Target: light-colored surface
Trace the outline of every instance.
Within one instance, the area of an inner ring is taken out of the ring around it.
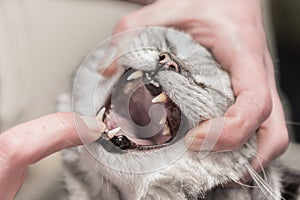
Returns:
[[[15,199],[16,200],[60,200],[63,195],[63,168],[62,161],[60,152],[50,156],[31,166],[26,178],[26,182],[23,185]]]
[[[1,0],[0,5],[0,69],[1,91],[0,96],[1,100],[0,121],[0,126],[2,131],[16,124],[35,117],[51,112],[55,111],[55,99],[62,90],[63,83],[70,74],[80,63],[92,48],[109,36],[116,21],[122,16],[132,10],[136,9],[137,5],[117,1],[69,0]]]
[[[21,122],[29,120],[48,113],[54,112],[56,105],[56,98],[62,90],[65,82],[72,72],[81,62],[91,49],[104,40],[109,37],[113,27],[119,18],[129,12],[138,8],[139,6],[129,3],[119,1],[107,0],[95,1],[89,0],[0,0],[0,98],[0,128],[1,132]],[[19,193],[16,199],[21,200],[33,200],[48,199],[46,196],[57,195],[56,193],[61,190],[61,169],[60,154],[55,154],[32,166],[29,171],[26,182]],[[52,196],[49,199],[57,199]]]
[[[104,1],[84,0],[0,0],[0,123],[0,130],[3,131],[16,124],[55,111],[55,99],[62,90],[65,81],[91,49],[110,35],[113,26],[120,17],[139,7],[137,5],[111,0]],[[62,164],[60,158],[60,154],[54,154],[31,167],[25,184],[18,195],[17,200],[36,200],[45,199],[49,195],[61,191]],[[288,152],[284,157],[284,161],[299,168],[300,162],[297,156],[300,151],[300,147],[292,145]]]

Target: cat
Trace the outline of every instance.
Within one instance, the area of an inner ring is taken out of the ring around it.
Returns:
[[[259,175],[251,167],[249,163],[256,155],[256,135],[252,136],[247,143],[237,150],[225,152],[195,151],[188,150],[183,138],[187,131],[205,120],[223,116],[227,108],[234,103],[235,99],[232,89],[229,74],[222,69],[208,50],[196,42],[186,33],[170,28],[148,27],[135,33],[129,44],[123,46],[125,51],[118,59],[119,70],[110,78],[100,75],[98,71],[98,63],[104,55],[105,49],[101,46],[96,47],[84,61],[69,83],[65,91],[59,98],[58,111],[73,111],[85,116],[97,117],[100,125],[104,126],[102,136],[94,143],[65,150],[64,154],[66,198],[70,200],[91,200],[98,199],[129,200],[168,199],[172,200],[181,199],[247,199],[251,200],[270,199],[275,200],[283,198],[284,189],[292,187],[294,194],[293,199],[300,198],[299,185],[300,173],[289,170],[280,163],[274,161]],[[239,181],[247,172],[252,176],[253,182],[244,184]],[[240,187],[223,187],[230,182],[238,183]]]

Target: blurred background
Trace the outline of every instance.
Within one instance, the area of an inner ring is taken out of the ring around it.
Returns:
[[[55,111],[56,105],[56,99],[63,89],[64,83],[71,74],[80,64],[89,51],[102,41],[109,37],[115,23],[124,15],[141,7],[136,4],[114,0],[0,0],[0,133],[17,124]],[[300,92],[298,88],[300,84],[300,26],[300,0],[273,0],[268,1],[264,0],[265,16],[267,30],[274,62],[277,67],[276,72],[278,79],[278,87],[282,89],[282,100],[286,114],[286,119],[291,138],[300,142]],[[63,190],[62,177],[63,172],[60,153],[51,156],[30,167],[26,182],[15,199],[22,200],[60,199]],[[299,146],[291,145],[284,157],[291,165],[300,166],[298,155],[300,151]]]
[[[278,73],[280,78],[279,84],[284,94],[288,98],[283,102],[286,106],[290,105],[290,116],[287,116],[287,123],[289,127],[290,131],[294,133],[292,136],[300,143],[300,88],[299,90],[300,82],[300,14],[300,0],[287,0],[283,1],[279,0],[271,0],[270,5],[271,16],[270,18],[273,25],[274,34],[277,48],[277,57],[274,58],[274,62],[279,66]]]

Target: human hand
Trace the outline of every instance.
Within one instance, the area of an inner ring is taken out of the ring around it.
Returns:
[[[261,3],[259,0],[246,1],[234,0],[188,0],[184,1],[180,0],[159,0],[154,3],[132,13],[122,18],[114,28],[113,35],[126,30],[148,26],[171,26],[189,33],[198,42],[209,49],[224,69],[230,73],[233,88],[236,98],[236,102],[228,109],[223,118],[216,118],[202,123],[197,127],[191,130],[186,137],[186,142],[191,150],[199,150],[205,148],[205,143],[209,143],[210,139],[214,142],[218,138],[217,142],[213,149],[215,151],[224,151],[237,149],[241,146],[257,131],[258,135],[258,142],[257,157],[252,161],[252,165],[255,170],[260,171],[262,166],[266,166],[268,162],[274,159],[283,153],[288,145],[288,136],[282,107],[276,87],[273,65],[268,48],[262,20]],[[115,71],[115,67],[109,67],[103,74],[109,76]],[[209,127],[218,127],[217,129]]]
[[[13,199],[25,179],[28,168],[29,165],[34,163],[51,154],[66,148],[81,145],[83,140],[86,143],[92,142],[99,138],[100,136],[98,131],[90,131],[79,117],[79,116],[73,113],[54,113],[19,125],[0,134],[0,193],[1,199],[6,200]],[[79,136],[77,130],[84,134]]]

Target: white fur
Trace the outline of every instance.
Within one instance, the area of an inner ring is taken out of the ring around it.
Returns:
[[[270,192],[268,186],[259,178],[257,173],[251,171],[250,160],[255,156],[256,142],[255,135],[246,144],[236,151],[219,153],[197,152],[188,150],[182,139],[173,145],[161,149],[144,152],[134,152],[122,154],[109,153],[100,144],[96,143],[71,149],[65,152],[66,174],[66,186],[70,193],[69,199],[80,199],[84,200],[99,199],[171,199],[197,199],[201,194],[209,199],[251,199],[251,192],[246,188],[219,190],[213,194],[207,191],[232,181],[238,182],[248,170],[252,173],[261,189],[268,194],[274,194],[267,199],[280,199],[280,178],[275,178],[269,181],[272,187]],[[192,93],[186,96],[199,96],[199,101],[194,99],[185,99],[190,104],[182,103],[182,92],[193,92],[193,88],[187,91],[186,87],[180,91],[179,85],[173,91],[170,87],[175,84],[165,80],[175,80],[177,75],[162,73],[159,77],[162,84],[166,85],[168,94],[172,99],[183,111],[193,109],[195,113],[189,112],[190,121],[197,119],[197,123],[204,119],[223,115],[227,107],[234,102],[229,77],[227,73],[221,70],[208,51],[201,46],[196,44],[189,36],[171,29],[148,29],[135,38],[132,46],[128,46],[128,51],[121,59],[121,64],[148,71],[153,69],[158,58],[158,50],[153,45],[167,52],[169,48],[163,40],[166,36],[176,46],[178,55],[184,60],[188,60],[192,65],[189,69],[192,73],[194,80],[208,86],[209,90],[198,89],[196,93]],[[112,87],[121,75],[122,70],[111,78],[104,78],[98,74],[95,59],[103,56],[103,49],[99,46],[82,64],[75,79],[69,84],[74,84],[72,93],[69,86],[68,91],[60,96],[59,111],[74,111],[84,115],[94,116],[104,103]],[[275,168],[269,168],[267,175],[271,177],[279,177]],[[78,177],[74,176],[75,170],[85,175]],[[258,199],[262,197],[261,193],[252,196]],[[151,46],[144,51],[143,46]],[[167,78],[169,76],[175,77],[173,79]],[[195,105],[191,108],[187,106]]]

